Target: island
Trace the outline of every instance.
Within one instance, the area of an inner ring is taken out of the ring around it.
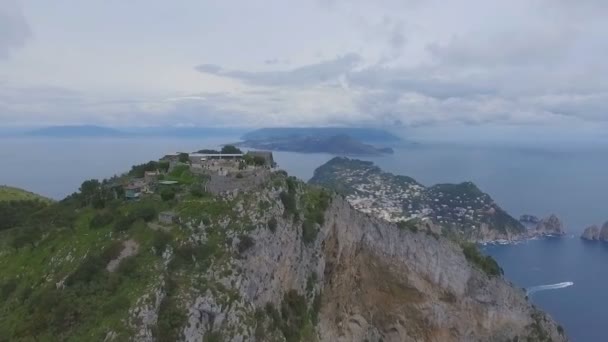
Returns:
[[[295,135],[282,137],[278,136],[248,140],[238,143],[237,145],[251,148],[278,151],[284,151],[306,153],[327,153],[336,155],[353,156],[375,156],[387,154],[392,154],[393,150],[389,147],[376,147],[362,142],[348,135],[319,136]]]
[[[608,242],[608,221],[602,225],[601,230],[597,225],[593,225],[586,228],[582,234],[580,239],[591,241],[601,241]]]
[[[305,136],[323,138],[327,138],[333,136],[347,135],[356,140],[367,143],[375,143],[390,144],[403,142],[401,138],[383,129],[358,127],[274,127],[270,128],[262,128],[247,133],[242,136],[242,140],[262,140],[300,136]]]

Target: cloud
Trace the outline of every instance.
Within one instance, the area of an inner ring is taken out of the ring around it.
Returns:
[[[427,46],[428,50],[435,59],[441,63],[463,67],[478,67],[489,66],[493,67],[506,65],[515,66],[523,66],[553,63],[565,59],[576,41],[576,32],[565,29],[548,28],[539,30],[529,30],[521,29],[490,34],[483,32],[470,33],[465,36],[455,36],[445,43],[432,43]]]
[[[271,125],[438,125],[449,122],[470,125],[506,124],[529,125],[572,125],[582,123],[608,123],[608,67],[604,57],[608,52],[608,3],[598,0],[534,0],[445,2],[437,0],[381,0],[377,1],[315,0],[295,3],[273,0],[272,6],[237,8],[233,1],[210,3],[190,0],[168,7],[156,0],[143,7],[131,2],[28,2],[27,19],[15,1],[0,0],[0,78],[0,119],[4,122],[89,122],[122,125],[169,125],[173,124],[266,126]],[[157,25],[160,19],[178,18],[171,27]],[[27,42],[28,47],[19,52],[19,58],[5,58]],[[28,21],[36,30],[36,40],[29,40]]]
[[[0,0],[0,59],[4,59],[8,58],[9,54],[12,50],[23,46],[31,33],[29,27],[20,7],[16,0]]]
[[[238,70],[226,70],[217,65],[206,64],[197,66],[195,69],[202,72],[214,75],[238,79],[251,84],[269,86],[301,86],[314,85],[332,80],[350,71],[361,62],[361,56],[351,53],[333,59],[285,71],[263,71],[257,72]]]

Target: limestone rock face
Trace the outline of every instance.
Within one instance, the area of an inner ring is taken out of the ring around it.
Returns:
[[[608,241],[608,222],[607,222],[602,226],[601,230],[599,234],[599,240],[604,241]]]
[[[550,216],[541,220],[536,226],[535,231],[537,234],[548,235],[565,235],[565,228],[563,222],[555,215],[550,215]]]
[[[581,237],[583,239],[593,241],[599,240],[600,234],[600,229],[597,225],[593,225],[591,226],[586,228],[582,234]]]
[[[224,287],[231,288],[237,300],[230,305],[211,291],[191,299],[187,306],[188,323],[181,332],[185,341],[199,341],[212,332],[221,332],[226,341],[284,341],[280,330],[272,330],[267,320],[257,326],[246,325],[253,312],[284,307],[286,295],[294,291],[305,296],[310,308],[320,298],[318,322],[305,340],[330,341],[483,341],[541,340],[542,335],[558,342],[568,340],[552,319],[532,306],[526,299],[525,293],[499,277],[490,277],[467,261],[459,245],[422,227],[417,230],[399,229],[396,225],[354,210],[346,199],[334,195],[315,239],[307,244],[302,239],[302,225],[283,215],[283,208],[278,200],[280,190],[256,195],[278,204],[268,209],[262,219],[276,218],[278,223],[274,233],[264,227],[250,232],[256,243],[240,258],[229,261],[237,271],[224,277],[219,270],[209,270]]]

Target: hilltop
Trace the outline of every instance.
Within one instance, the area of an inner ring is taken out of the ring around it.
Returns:
[[[405,341],[568,341],[561,327],[527,301],[524,291],[514,287],[502,278],[502,271],[492,258],[481,254],[473,245],[456,243],[433,233],[432,223],[420,222],[404,227],[357,211],[343,197],[321,187],[309,185],[270,167],[271,155],[260,153],[251,156],[235,155],[226,160],[209,153],[181,154],[134,166],[129,172],[113,179],[84,181],[78,192],[61,201],[36,207],[19,207],[14,221],[0,233],[0,340],[77,341]]]
[[[443,233],[462,239],[477,242],[518,239],[527,235],[527,230],[520,222],[509,215],[487,194],[483,192],[471,181],[458,184],[439,184],[427,187],[410,177],[394,175],[383,171],[371,162],[342,158],[334,158],[316,170],[310,183],[325,186],[336,190],[346,195],[347,200],[357,209],[393,222],[403,222],[413,219],[428,219],[443,228]]]
[[[14,201],[33,200],[37,200],[45,202],[51,202],[52,200],[43,196],[18,188],[0,185],[0,201]]]

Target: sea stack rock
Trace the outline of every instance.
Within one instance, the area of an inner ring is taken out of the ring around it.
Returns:
[[[602,227],[600,232],[599,235],[599,240],[603,241],[608,242],[608,222],[606,222]]]
[[[565,233],[564,224],[559,219],[556,215],[552,215],[547,218],[543,218],[537,225],[535,229],[537,234],[544,235],[564,235]],[[606,226],[606,237],[608,240],[608,225],[604,225]]]
[[[586,228],[581,236],[581,238],[585,240],[594,241],[599,240],[600,236],[600,229],[597,225],[593,225],[591,226]]]

